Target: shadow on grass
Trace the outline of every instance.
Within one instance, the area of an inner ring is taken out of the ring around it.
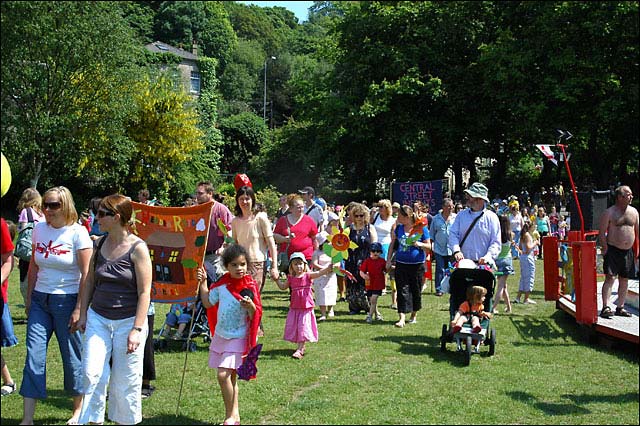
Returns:
[[[464,366],[464,357],[463,353],[456,350],[454,343],[448,343],[446,351],[441,351],[439,338],[420,335],[400,335],[388,336],[379,336],[372,339],[376,341],[385,341],[394,343],[400,346],[399,351],[404,354],[411,355],[422,356],[426,355],[430,357],[436,362],[445,362],[456,365]],[[481,351],[480,356],[486,356],[486,351]]]
[[[166,415],[161,415],[149,417],[144,417],[143,421],[142,423],[146,425],[154,424],[161,425],[194,425],[217,424],[221,424],[224,419],[215,420],[211,422],[204,422],[182,415],[168,414]]]
[[[295,350],[295,345],[290,349],[278,349],[262,350],[260,354],[261,359],[267,358],[271,359],[284,358],[291,358],[291,357]]]
[[[574,402],[570,401],[566,403],[554,403],[542,401],[528,392],[516,391],[509,392],[505,394],[514,400],[535,408],[550,416],[555,416],[559,415],[563,416],[570,415],[581,415],[590,414],[591,411],[578,405]]]
[[[558,345],[575,344],[575,336],[568,335],[553,318],[541,318],[529,315],[515,315],[511,314],[509,319],[521,338],[521,342],[514,342],[514,345]],[[565,341],[557,343],[551,341]]]
[[[149,425],[203,425],[212,424],[211,422],[204,422],[186,416],[170,414],[148,417],[143,417],[143,421],[142,424]],[[64,419],[52,417],[38,417],[37,412],[35,420],[36,424],[64,424],[69,419],[65,418]],[[2,423],[4,425],[17,425],[21,420],[21,418],[4,417],[3,414]],[[71,403],[69,398],[69,407],[65,406],[61,408],[68,408],[70,415],[71,411]],[[214,421],[213,424],[221,424],[223,420],[222,418],[218,421]]]
[[[590,414],[592,411],[583,406],[590,403],[597,403],[632,404],[638,402],[638,393],[629,392],[617,395],[569,394],[560,395],[559,397],[568,400],[565,404],[561,402],[553,403],[539,400],[538,398],[529,393],[520,391],[512,391],[505,394],[514,400],[536,408],[548,415],[552,416],[581,415]]]

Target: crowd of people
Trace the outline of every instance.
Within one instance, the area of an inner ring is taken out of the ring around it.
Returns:
[[[553,205],[532,205],[527,193],[491,203],[487,186],[477,182],[464,189],[466,207],[446,195],[438,212],[429,212],[429,206],[418,201],[408,206],[382,198],[370,208],[366,202],[352,202],[344,206],[329,205],[309,186],[280,197],[280,207],[272,218],[262,209],[248,180],[236,187],[234,212],[217,199],[212,182],[200,181],[188,203],[213,203],[203,268],[197,269],[201,302],[208,310],[211,328],[209,367],[216,369],[225,407],[225,424],[240,424],[237,378],[245,376],[246,354],[258,347],[257,339],[263,335],[261,295],[267,275],[290,294],[290,307],[284,327],[284,340],[297,344],[292,358],[304,358],[308,343],[319,340],[317,323],[334,317],[337,303],[346,301],[349,315],[365,314],[365,322],[383,321],[378,299],[389,290],[397,318],[393,326],[400,328],[418,322],[427,264],[435,260],[435,296],[444,296],[442,284],[449,268],[464,259],[492,267],[499,277],[491,314],[497,314],[500,302],[504,300],[506,314],[512,312],[512,303],[536,304],[532,297],[536,259],[543,257],[541,239],[544,235],[566,236],[567,220],[558,212],[564,204],[563,197],[547,197]],[[23,424],[33,424],[37,400],[47,398],[46,379],[47,350],[52,333],[57,334],[64,373],[64,388],[73,399],[73,409],[67,424],[103,423],[106,416],[117,423],[136,424],[142,420],[142,399],[152,395],[155,370],[153,355],[154,307],[149,298],[153,273],[148,245],[128,230],[132,215],[132,199],[121,194],[92,199],[86,215],[79,217],[70,190],[61,186],[49,189],[41,196],[33,187],[25,190],[19,203],[20,219],[15,232],[33,225],[31,258],[19,261],[21,290],[27,315],[26,357],[19,394],[23,397]],[[603,293],[603,318],[614,315],[607,305],[613,276],[620,279],[621,289],[615,314],[626,316],[623,291],[635,265],[629,251],[638,234],[638,213],[629,205],[632,195],[627,186],[616,189],[617,203],[608,210],[600,226],[610,230],[601,234],[607,279]],[[16,345],[6,294],[7,279],[13,267],[13,237],[2,219],[3,347]],[[340,221],[350,242],[344,260],[335,262],[323,248]],[[507,286],[508,277],[514,274],[514,259],[519,261],[521,276],[517,297],[511,300]],[[17,387],[2,359],[2,396],[12,394]],[[466,316],[455,314],[459,307],[451,305],[452,327],[459,327]],[[146,189],[138,192],[138,202],[157,204]],[[225,241],[220,222],[230,229],[233,242]],[[286,267],[279,271],[279,253],[286,253]],[[181,321],[183,332],[185,322],[175,313],[174,326]],[[473,302],[480,303],[486,295],[478,293]]]

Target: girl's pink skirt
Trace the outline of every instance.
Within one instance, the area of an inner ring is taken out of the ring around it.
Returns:
[[[209,350],[209,368],[216,368],[237,369],[242,363],[242,356],[244,352],[246,344],[246,338],[226,339],[214,333]]]
[[[318,333],[317,324],[313,308],[301,309],[290,308],[286,320],[284,334],[284,340],[296,343],[301,342],[318,342]]]

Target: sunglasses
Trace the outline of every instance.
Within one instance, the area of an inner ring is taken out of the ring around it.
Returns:
[[[47,209],[51,210],[57,210],[61,208],[62,204],[61,202],[43,202],[43,207],[46,211]]]
[[[116,213],[112,212],[113,211],[107,210],[99,209],[97,213],[97,217],[101,218],[105,216],[115,216]]]
[[[371,253],[382,253],[382,251],[380,250],[371,250]]]
[[[354,217],[358,218],[362,218],[366,215],[362,214],[357,214],[355,215],[354,216]]]

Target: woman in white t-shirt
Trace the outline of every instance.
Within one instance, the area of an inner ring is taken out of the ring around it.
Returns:
[[[43,208],[46,221],[36,224],[33,233],[33,253],[29,267],[27,296],[25,307],[28,316],[26,344],[26,357],[20,394],[24,397],[22,424],[33,424],[35,411],[36,401],[47,397],[46,384],[46,372],[47,350],[51,335],[55,332],[61,355],[64,374],[64,389],[73,396],[73,413],[67,424],[77,424],[82,402],[82,374],[81,353],[82,347],[80,333],[71,331],[76,325],[80,316],[80,301],[79,294],[83,293],[89,267],[93,244],[86,228],[78,223],[78,216],[71,194],[67,188],[60,186],[48,190],[43,196]]]
[[[378,238],[378,242],[382,245],[382,254],[380,258],[387,259],[387,256],[392,238],[391,236],[395,229],[396,223],[396,219],[393,215],[393,211],[391,201],[387,199],[381,199],[378,203],[379,207],[379,211],[372,219],[372,223],[375,227]],[[394,279],[388,280],[388,274],[385,274],[385,288],[388,281],[391,289],[391,306],[395,308],[397,301],[397,290]]]
[[[17,210],[20,212],[18,222],[18,232],[22,231],[29,222],[33,222],[33,225],[40,222],[44,222],[45,218],[41,209],[42,199],[40,193],[34,188],[31,187],[24,190],[18,203]],[[19,259],[20,285],[20,290],[25,304],[26,306],[27,281],[27,275],[30,262],[26,260]]]

